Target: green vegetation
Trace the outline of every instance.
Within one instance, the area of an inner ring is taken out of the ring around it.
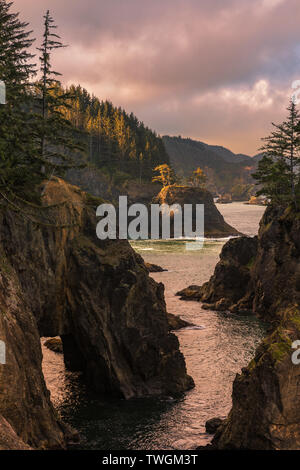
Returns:
[[[291,351],[291,347],[292,341],[284,330],[280,326],[275,331],[270,337],[269,341],[271,341],[268,350],[272,357],[276,362],[279,362],[286,358],[287,355],[290,355]]]
[[[233,186],[231,190],[231,196],[233,201],[248,201],[255,192],[255,190],[254,185],[249,183],[247,184],[238,183]]]
[[[12,2],[8,3],[0,0],[0,79],[4,81],[6,87],[7,103],[0,108],[0,186],[5,195],[4,199],[9,203],[13,193],[24,196],[23,202],[33,199],[34,189],[45,177],[49,177],[55,173],[61,175],[61,162],[69,159],[68,152],[73,152],[83,148],[76,143],[76,130],[66,118],[64,110],[69,104],[70,96],[60,93],[60,83],[57,78],[60,74],[52,70],[51,63],[52,51],[63,47],[59,37],[53,30],[57,29],[48,11],[44,18],[44,38],[42,46],[38,49],[41,53],[40,59],[41,79],[36,82],[37,64],[32,63],[34,56],[28,52],[34,41],[31,37],[31,31],[27,31],[28,24],[20,21],[18,14],[11,12]]]
[[[42,43],[39,48],[39,67],[34,60],[34,55],[29,52],[34,41],[28,28],[28,24],[19,20],[19,14],[11,12],[14,3],[0,0],[0,80],[5,82],[7,103],[0,106],[0,194],[3,190],[7,202],[12,199],[12,195],[21,197],[24,202],[32,201],[39,202],[33,191],[42,180],[50,178],[54,175],[62,176],[67,168],[89,165],[99,168],[112,184],[119,185],[132,178],[151,182],[153,169],[161,164],[168,164],[169,160],[162,139],[148,128],[132,114],[128,115],[123,109],[114,107],[109,101],[101,101],[79,86],[73,85],[64,90],[59,80],[60,73],[52,69],[52,56],[56,50],[65,47],[56,31],[57,27],[48,10],[44,17],[44,30]]]
[[[84,151],[84,146],[80,142],[79,133],[69,120],[66,117],[66,109],[70,108],[74,97],[69,93],[65,93],[62,89],[61,84],[58,78],[61,74],[53,70],[51,64],[51,55],[52,51],[65,47],[60,40],[60,36],[55,32],[57,28],[48,10],[44,18],[44,28],[43,41],[41,45],[38,49],[40,52],[40,63],[41,79],[36,83],[34,88],[33,99],[35,114],[35,132],[34,140],[37,147],[36,154],[41,163],[42,173],[50,174],[55,171],[59,174],[60,170],[76,165],[71,156],[75,152]]]
[[[32,62],[33,56],[28,51],[34,41],[28,28],[28,24],[20,21],[17,14],[10,12],[12,3],[0,0],[0,79],[6,83],[6,105],[0,105],[0,190],[17,187],[22,191],[26,185],[35,183],[38,179],[38,167],[34,155],[34,142],[32,136],[32,116],[27,112],[30,100],[29,85],[31,77],[35,74],[35,66]]]
[[[299,184],[300,184],[298,167],[300,163],[299,155],[300,147],[300,115],[295,104],[292,100],[287,108],[288,114],[287,120],[278,125],[271,123],[275,129],[270,135],[262,140],[266,143],[261,149],[265,156],[259,163],[257,172],[253,176],[261,186],[261,188],[256,195],[264,195],[270,199],[272,204],[277,205],[287,205],[292,203],[296,209],[298,208],[299,192]]]
[[[164,163],[169,164],[169,159],[161,138],[147,127],[132,114],[128,115],[123,109],[115,107],[110,101],[101,101],[81,87],[73,85],[64,91],[74,98],[66,111],[66,116],[73,126],[84,133],[84,139],[87,144],[87,161],[99,168],[108,175],[110,180],[115,180],[114,184],[119,184],[131,178],[140,180],[151,181],[153,168]]]

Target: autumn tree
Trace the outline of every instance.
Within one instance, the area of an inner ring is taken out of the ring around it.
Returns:
[[[206,176],[203,171],[199,166],[192,174],[190,178],[190,184],[191,182],[192,186],[204,188],[206,180]]]
[[[162,183],[163,187],[171,185],[175,183],[176,177],[175,179],[175,174],[172,168],[167,164],[164,164],[157,166],[154,168],[154,172],[159,173],[153,177],[152,181]]]
[[[115,173],[120,172],[127,175],[127,179],[151,180],[153,168],[160,164],[169,163],[169,158],[162,139],[154,132],[147,127],[132,114],[128,115],[123,109],[115,107],[110,101],[101,101],[96,97],[90,94],[82,87],[73,85],[65,91],[72,93],[76,98],[66,115],[73,125],[85,132],[85,138],[88,144],[88,161],[113,177]]]

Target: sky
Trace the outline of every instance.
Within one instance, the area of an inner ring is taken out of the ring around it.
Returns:
[[[227,147],[237,153],[256,154],[261,144],[260,138],[270,134],[272,122],[278,123],[284,119],[288,102],[293,92],[292,83],[300,78],[300,0],[45,0],[15,0],[13,9],[20,12],[20,19],[29,22],[37,39],[36,46],[41,42],[42,16],[48,7],[58,26],[58,32],[69,47],[55,52],[54,65],[63,75],[63,84],[80,84],[101,99],[107,99],[129,112],[134,112],[140,120],[160,134],[179,135]]]

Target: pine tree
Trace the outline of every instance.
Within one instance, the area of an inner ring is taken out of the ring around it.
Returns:
[[[32,62],[33,56],[28,50],[34,41],[31,36],[32,32],[28,30],[28,23],[20,21],[18,13],[11,12],[12,2],[0,1],[0,79],[6,84],[6,104],[0,106],[0,187],[6,189],[13,188],[22,192],[27,183],[31,185],[39,176],[35,162],[33,149],[31,116],[28,112],[30,105],[30,80],[35,73],[35,66]]]
[[[291,100],[287,109],[288,113],[287,120],[278,125],[271,123],[275,129],[270,136],[262,139],[265,143],[261,149],[264,154],[264,158],[259,163],[257,172],[253,176],[262,187],[258,194],[264,194],[277,203],[280,201],[286,203],[293,202],[297,209],[296,185],[299,179],[299,173],[297,169],[300,163],[299,155],[300,147],[300,115],[293,100]]]
[[[84,138],[89,147],[88,161],[109,173],[112,178],[114,173],[120,171],[127,174],[127,178],[139,178],[145,180],[151,180],[153,167],[169,161],[162,139],[140,122],[133,114],[129,115],[123,110],[115,107],[108,101],[101,101],[81,87],[72,85],[65,91],[77,97],[71,104],[71,108],[66,110],[65,115],[75,127],[84,133]],[[143,158],[141,163],[140,157],[141,153]]]
[[[74,159],[75,154],[84,150],[83,140],[78,128],[76,129],[68,118],[68,110],[72,105],[72,101],[75,100],[75,96],[68,92],[64,91],[58,78],[62,74],[52,69],[51,60],[53,51],[67,46],[62,43],[59,35],[55,32],[57,28],[51,15],[48,9],[44,18],[44,32],[42,45],[37,49],[41,52],[40,59],[40,64],[41,78],[36,85],[36,99],[38,111],[36,115],[36,130],[37,128],[36,140],[38,147],[38,157],[41,167],[43,173],[51,174],[55,171],[59,173],[70,167],[77,166]]]
[[[291,200],[291,191],[288,165],[282,158],[276,160],[270,156],[264,155],[262,159],[259,163],[257,171],[252,175],[258,182],[261,186],[261,190],[257,191],[257,196],[263,195],[272,201],[273,204],[278,205],[287,205]]]

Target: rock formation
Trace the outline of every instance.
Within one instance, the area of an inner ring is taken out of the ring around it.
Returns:
[[[150,273],[164,272],[168,270],[166,269],[165,269],[160,266],[155,264],[149,263],[146,262],[145,265],[149,272]]]
[[[167,313],[168,322],[170,331],[173,331],[177,330],[191,326],[195,326],[192,324],[182,319],[180,316],[172,314],[173,313]]]
[[[207,433],[211,434],[215,434],[221,425],[223,421],[221,418],[213,418],[205,422],[205,429]]]
[[[57,337],[53,338],[50,338],[44,342],[44,346],[50,350],[54,352],[62,354],[63,352],[63,346],[61,338]]]
[[[153,202],[159,204],[179,204],[182,208],[184,204],[204,204],[204,215],[205,223],[204,227],[205,233],[205,237],[221,237],[236,236],[240,234],[236,229],[227,224],[215,205],[211,193],[207,190],[195,187],[171,185],[163,188]],[[195,220],[193,220],[193,229],[195,229]]]
[[[193,380],[187,375],[184,358],[179,350],[178,340],[169,330],[164,297],[164,287],[151,279],[142,259],[134,251],[126,240],[99,241],[96,237],[96,223],[95,210],[98,200],[59,179],[54,179],[44,187],[43,206],[25,205],[19,200],[12,201],[0,210],[0,339],[6,343],[7,353],[7,363],[0,366],[0,413],[24,443],[36,448],[63,448],[72,434],[60,421],[51,404],[41,369],[41,351],[39,337],[62,337],[65,363],[69,369],[82,371],[89,386],[97,392],[126,398],[149,395],[177,395],[193,386]]]
[[[0,449],[13,444],[13,448],[19,447],[21,439],[25,448],[25,443],[34,447],[55,449],[64,447],[66,443],[63,424],[59,420],[51,404],[49,393],[45,385],[41,367],[42,357],[40,345],[40,339],[35,319],[26,301],[16,272],[5,255],[5,252],[1,248],[0,277],[0,339],[6,344],[6,364],[0,364]]]
[[[254,358],[241,374],[237,374],[233,387],[233,406],[227,418],[218,429],[213,441],[213,447],[220,449],[300,449],[300,366],[292,362],[293,342],[300,339],[300,215],[290,208],[285,210],[268,208],[265,213],[261,222],[258,240],[246,238],[229,242],[224,246],[220,260],[210,281],[198,289],[198,300],[217,302],[221,300],[230,310],[238,313],[250,310],[270,323],[270,332],[258,348]],[[244,287],[240,283],[241,276],[244,280]],[[226,273],[229,277],[228,284],[225,278]]]
[[[252,238],[244,236],[243,237],[232,239],[225,244],[220,255],[220,260],[216,266],[214,273],[210,280],[201,286],[193,285],[177,293],[183,300],[196,300],[204,302],[203,308],[222,311],[226,310],[249,313],[252,308],[251,302],[252,298],[252,284],[251,271],[257,252],[257,237]]]
[[[0,415],[0,451],[6,450],[31,450],[30,446],[26,445],[22,440],[15,432],[10,424]]]

